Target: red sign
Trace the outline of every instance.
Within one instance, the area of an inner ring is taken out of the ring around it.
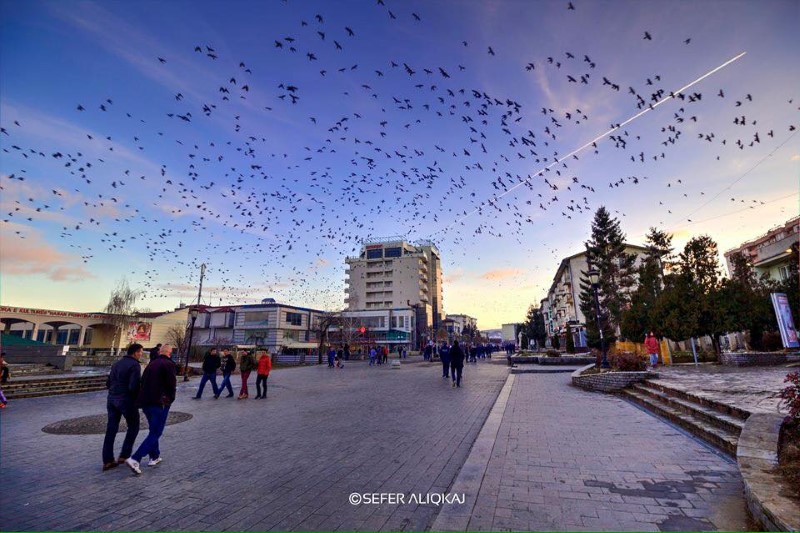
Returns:
[[[367,244],[366,249],[370,250],[371,249],[379,249],[383,247],[383,245],[379,244],[375,245],[368,245]]]
[[[92,313],[86,313],[63,311],[41,309],[14,307],[0,306],[0,313],[7,313],[26,314],[48,316],[80,318],[103,318],[107,315]]]

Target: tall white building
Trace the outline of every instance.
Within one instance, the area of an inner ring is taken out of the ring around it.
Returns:
[[[415,245],[400,237],[391,238],[364,242],[359,257],[349,257],[345,260],[347,264],[346,295],[345,301],[348,311],[402,308],[411,307],[417,310],[420,327],[437,328],[443,317],[441,260],[439,250],[429,240]]]

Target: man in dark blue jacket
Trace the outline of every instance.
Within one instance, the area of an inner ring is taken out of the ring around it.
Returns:
[[[444,380],[449,378],[450,370],[450,365],[449,348],[446,343],[443,343],[439,349],[439,353],[442,365],[443,376]]]
[[[214,398],[219,398],[220,390],[216,381],[216,372],[221,366],[221,359],[217,352],[217,348],[214,348],[205,355],[202,367],[203,375],[200,382],[198,390],[194,399],[201,399],[206,382],[211,381]]]
[[[159,439],[163,432],[171,405],[175,401],[176,391],[176,366],[170,357],[173,348],[167,344],[161,348],[161,355],[147,366],[142,377],[142,385],[136,404],[141,407],[147,419],[149,428],[148,434],[137,450],[125,462],[135,474],[141,475],[140,462],[145,455],[150,455],[148,466],[155,466],[162,462],[159,446]]]
[[[135,403],[140,388],[141,368],[139,361],[143,353],[143,346],[139,344],[133,344],[127,348],[127,354],[113,365],[107,380],[108,395],[107,402],[108,422],[102,451],[103,461],[103,471],[113,468],[125,461],[131,455],[133,445],[139,431],[139,413]],[[121,417],[126,418],[127,430],[120,455],[118,460],[114,461],[114,442],[119,429]]]

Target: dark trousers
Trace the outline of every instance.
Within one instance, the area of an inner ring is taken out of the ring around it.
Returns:
[[[267,394],[267,385],[268,375],[264,375],[258,374],[256,380],[257,396],[262,398],[266,398]],[[262,383],[263,385],[263,395],[262,392]]]
[[[5,383],[8,381],[9,373],[9,368],[6,366],[2,366],[2,368],[0,371],[0,383]]]
[[[450,364],[448,359],[442,358],[443,376],[444,377],[449,377],[449,374]]]
[[[204,372],[197,392],[196,397],[201,398],[206,382],[211,381],[213,393],[215,396],[219,395],[219,389],[216,382],[216,372],[212,373],[208,373]]]
[[[127,425],[127,430],[120,454],[120,457],[127,458],[131,456],[133,446],[140,428],[139,413],[137,408],[133,406],[132,402],[128,402],[108,400],[107,405],[108,418],[106,431],[102,453],[104,464],[114,462],[114,445],[116,436],[118,432],[121,418],[124,417]]]
[[[155,459],[160,456],[159,441],[165,427],[169,411],[169,407],[152,406],[147,406],[142,409],[148,421],[149,430],[148,434],[137,450],[131,457],[139,463],[145,455],[149,455],[151,459]]]
[[[229,395],[233,397],[233,389],[230,381],[231,377],[231,373],[223,373],[223,379],[218,389],[218,394],[220,394],[227,388]]]
[[[452,378],[458,387],[460,387],[462,377],[463,365],[456,366],[454,363],[451,368],[452,372]]]

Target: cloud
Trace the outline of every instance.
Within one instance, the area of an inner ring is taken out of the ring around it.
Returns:
[[[42,239],[41,234],[36,230],[28,226],[12,223],[3,223],[0,230],[0,236],[2,243],[0,269],[4,275],[15,276],[21,276],[35,274],[43,275],[53,281],[81,281],[96,277],[80,264],[80,258],[74,255],[63,253]]]
[[[480,279],[489,280],[493,280],[493,281],[516,277],[523,274],[525,272],[521,269],[509,268],[499,269],[491,270],[480,275]]]

